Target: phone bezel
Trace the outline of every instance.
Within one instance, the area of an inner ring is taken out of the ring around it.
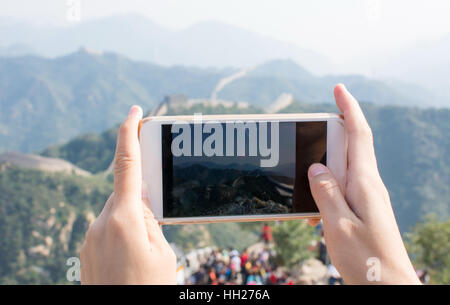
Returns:
[[[176,121],[186,121],[190,123],[194,123],[194,116],[188,116],[168,116],[148,117],[142,120],[140,127],[139,134],[141,153],[142,171],[143,181],[147,186],[149,194],[151,207],[155,218],[160,224],[178,224],[201,223],[230,222],[262,221],[279,220],[289,220],[307,218],[316,218],[321,215],[318,213],[303,213],[256,215],[220,216],[190,217],[163,218],[162,159],[162,149],[161,124],[172,124]],[[238,115],[202,115],[202,122],[213,121],[225,122],[234,121],[268,121],[291,122],[314,121],[327,121],[327,165],[338,181],[340,188],[344,193],[345,187],[345,176],[347,164],[347,141],[344,128],[344,122],[340,115],[331,113],[316,113],[308,114],[303,113],[299,114],[272,114]]]

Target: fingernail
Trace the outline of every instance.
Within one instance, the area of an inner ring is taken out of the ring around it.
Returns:
[[[311,165],[309,169],[308,173],[311,178],[321,174],[327,173],[328,171],[327,167],[322,164],[318,163],[314,163],[316,164]]]
[[[141,108],[138,106],[137,105],[133,105],[130,109],[128,117],[129,116],[134,116],[139,113],[141,113]]]

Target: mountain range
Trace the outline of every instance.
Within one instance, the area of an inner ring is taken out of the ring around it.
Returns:
[[[147,111],[151,109],[167,95],[176,94],[184,94],[191,98],[215,98],[233,101],[245,101],[251,105],[263,108],[270,108],[271,104],[282,95],[290,94],[295,100],[310,103],[334,103],[332,89],[335,83],[344,82],[359,100],[376,104],[391,105],[401,105],[432,106],[433,95],[425,89],[414,85],[399,83],[386,83],[357,75],[316,76],[293,61],[289,60],[276,60],[264,63],[242,73],[237,69],[198,68],[178,66],[166,67],[139,61],[135,61],[115,53],[96,53],[83,48],[74,53],[51,59],[31,55],[15,57],[0,57],[0,151],[15,150],[26,152],[37,152],[50,145],[62,143],[82,133],[104,131],[123,119],[131,105],[139,104]]]
[[[177,67],[166,68],[142,62],[135,62],[116,54],[108,53],[100,55],[91,53],[83,49],[75,53],[54,59],[30,56],[7,58],[0,58],[0,106],[2,110],[0,114],[0,149],[17,150],[28,152],[39,150],[51,144],[59,143],[84,132],[105,130],[123,119],[130,106],[137,103],[145,109],[150,109],[168,93],[186,93],[192,97],[208,96],[217,82],[226,75],[228,70],[204,69]]]
[[[326,74],[333,71],[333,65],[322,55],[231,26],[208,22],[178,31],[165,29],[140,16],[126,15],[95,20],[68,27],[36,26],[13,20],[0,19],[0,284],[66,284],[67,258],[78,256],[85,232],[100,211],[113,189],[113,180],[109,170],[113,159],[118,127],[132,104],[142,105],[146,114],[168,95],[182,94],[207,102],[169,105],[166,115],[201,113],[212,114],[281,112],[337,112],[332,92],[335,83],[344,82],[359,100],[372,128],[380,173],[389,191],[395,213],[402,233],[408,232],[430,212],[442,219],[448,219],[450,203],[450,111],[446,91],[450,86],[448,75],[448,46],[444,43],[405,52],[402,66],[396,58],[390,65],[392,73],[385,76],[406,80],[412,83],[374,79],[359,75]],[[165,226],[164,231],[168,240],[184,247],[194,248],[213,244],[219,247],[233,246],[242,249],[257,240],[259,231],[251,234],[236,223],[201,226]],[[275,100],[282,101],[273,108]]]
[[[380,105],[399,105],[432,106],[437,104],[433,92],[416,85],[399,82],[384,82],[379,80],[371,79],[361,75],[336,75],[316,76],[294,62],[290,60],[273,60],[254,68],[244,77],[235,80],[220,91],[218,97],[226,99],[235,100],[258,101],[259,105],[268,105],[274,101],[283,93],[292,94],[295,99],[307,103],[334,103],[334,98],[332,94],[332,88],[338,83],[345,83],[354,96],[359,100]]]
[[[133,60],[145,61],[165,66],[181,65],[186,66],[225,68],[250,68],[277,59],[291,59],[312,73],[319,76],[342,74],[351,71],[361,71],[384,82],[410,82],[428,89],[434,96],[427,99],[427,104],[432,103],[442,106],[449,105],[450,95],[449,67],[450,59],[450,34],[433,41],[419,42],[395,51],[386,50],[383,54],[374,55],[368,60],[355,53],[355,60],[345,66],[342,62],[334,63],[324,55],[312,50],[266,36],[232,25],[215,21],[197,23],[184,29],[174,30],[158,25],[146,17],[136,14],[124,14],[110,16],[68,25],[34,24],[21,20],[0,16],[0,56],[40,55],[46,57],[57,57],[72,53],[82,46],[100,52],[110,52],[122,54]],[[370,66],[370,74],[365,67]]]

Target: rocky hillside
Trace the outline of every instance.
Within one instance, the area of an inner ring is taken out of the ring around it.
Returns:
[[[68,283],[66,279],[66,260],[71,257],[78,257],[80,247],[89,224],[95,217],[112,191],[112,182],[104,178],[84,176],[62,173],[52,173],[28,169],[21,169],[6,163],[0,163],[0,284],[30,283],[35,284]]]

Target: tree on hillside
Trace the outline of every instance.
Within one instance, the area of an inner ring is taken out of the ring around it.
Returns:
[[[450,284],[450,219],[443,221],[438,221],[437,216],[433,214],[427,216],[424,221],[417,224],[412,233],[407,234],[407,247],[414,263],[415,267],[428,270],[431,277],[431,283],[438,284]]]
[[[275,249],[277,256],[278,263],[289,268],[299,263],[312,256],[312,253],[308,249],[314,239],[314,228],[310,226],[304,221],[284,221],[273,226],[273,236],[275,244]]]

